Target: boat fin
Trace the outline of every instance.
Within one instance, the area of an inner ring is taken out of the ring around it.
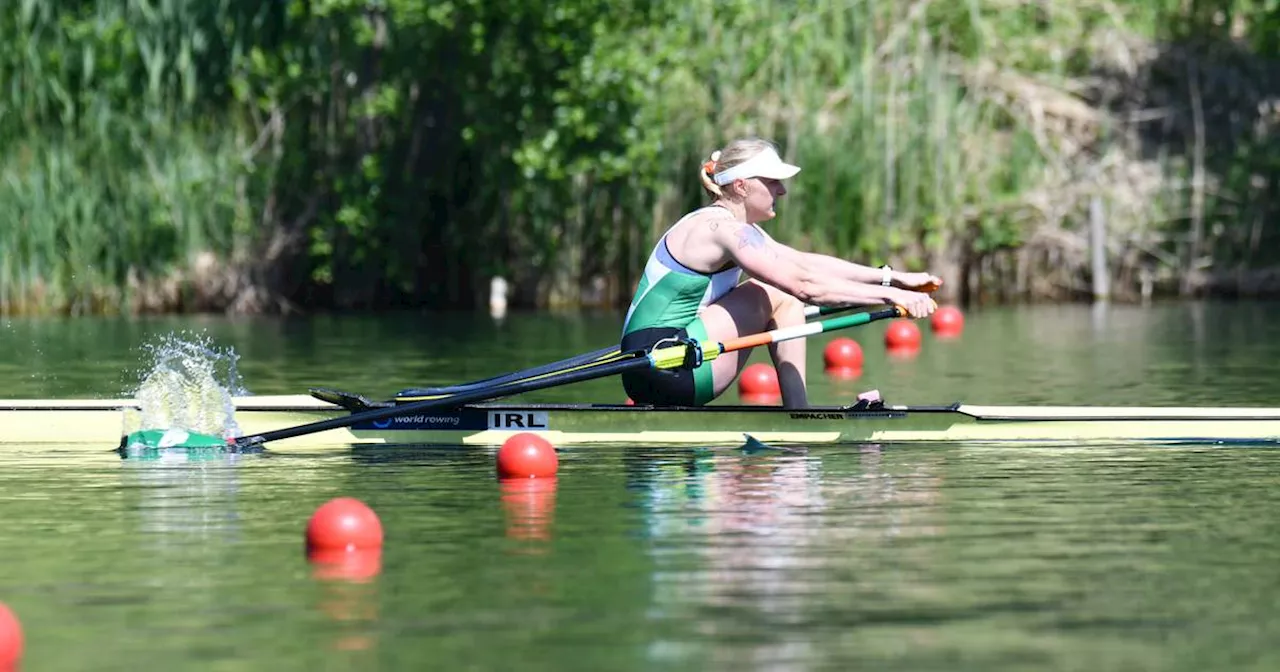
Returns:
[[[352,412],[360,412],[373,409],[389,407],[391,403],[374,401],[360,394],[325,388],[310,388],[310,395],[316,398],[339,406]]]
[[[749,434],[744,433],[744,444],[738,448],[747,454],[767,451],[798,452],[802,453],[807,451],[795,448],[777,445],[773,445],[760,440]]]

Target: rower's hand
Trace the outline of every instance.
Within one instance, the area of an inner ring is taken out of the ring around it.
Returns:
[[[941,286],[942,282],[941,278],[929,273],[918,272],[916,273],[895,273],[893,278],[895,285],[901,288],[921,292],[931,292],[936,290]]]
[[[929,316],[937,309],[937,305],[933,298],[926,293],[895,289],[888,298],[889,301],[905,309],[910,317],[918,319]]]

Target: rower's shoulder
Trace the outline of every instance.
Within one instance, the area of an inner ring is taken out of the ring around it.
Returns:
[[[751,225],[734,218],[733,214],[721,208],[708,208],[694,214],[689,219],[686,225],[689,234],[696,235],[703,238],[717,238],[736,235],[745,227],[751,227]]]
[[[666,231],[665,235],[669,239],[684,240],[688,239],[703,240],[710,239],[714,233],[740,223],[730,213],[722,208],[710,207],[693,211],[687,214]]]
[[[682,223],[693,224],[720,224],[728,222],[743,224],[735,218],[731,212],[721,207],[711,206],[698,209],[687,214],[682,219]]]

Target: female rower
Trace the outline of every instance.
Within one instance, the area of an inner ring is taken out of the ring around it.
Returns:
[[[734,140],[703,165],[700,180],[713,203],[682,216],[657,242],[633,297],[623,328],[621,350],[646,349],[658,342],[691,338],[699,342],[723,342],[743,335],[803,324],[805,304],[828,306],[899,304],[914,318],[926,317],[937,308],[929,294],[911,290],[941,283],[936,276],[926,273],[900,273],[886,267],[876,269],[825,255],[798,251],[773,240],[758,224],[774,217],[776,201],[787,193],[782,181],[795,175],[801,168],[783,162],[772,142],[751,138]],[[622,375],[626,395],[639,404],[699,406],[716,399],[736,378],[747,361],[749,351],[730,352],[693,369],[647,370]],[[805,367],[806,338],[769,345],[785,407],[807,407]],[[751,280],[739,284],[744,270]]]

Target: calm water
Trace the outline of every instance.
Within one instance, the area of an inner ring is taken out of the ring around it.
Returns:
[[[6,448],[0,452],[0,598],[23,619],[29,670],[190,669],[243,670],[326,669],[903,669],[1277,669],[1280,589],[1280,451],[1255,447],[851,447],[746,453],[736,446],[588,448],[563,451],[559,478],[511,487],[494,480],[489,450],[433,449],[251,456],[196,462],[140,462],[67,450]],[[867,369],[858,381],[829,381],[820,372],[822,337],[811,345],[811,398],[833,404],[875,387],[893,402],[1280,405],[1280,317],[1269,304],[1178,304],[1096,310],[1083,306],[972,311],[963,338],[945,343],[929,336],[915,359],[887,359],[880,348],[883,324],[850,331],[866,350]],[[320,384],[385,396],[403,387],[478,378],[608,345],[616,330],[616,315],[512,315],[499,324],[484,316],[412,315],[291,320],[0,320],[0,380],[10,397],[110,397],[130,392],[144,363],[140,345],[169,333],[196,333],[239,354],[243,384],[254,393],[295,393]],[[378,511],[388,536],[384,553],[335,578],[308,564],[300,546],[306,520],[320,502],[341,495],[360,497]],[[596,381],[527,398],[588,401],[622,399],[617,381]]]

